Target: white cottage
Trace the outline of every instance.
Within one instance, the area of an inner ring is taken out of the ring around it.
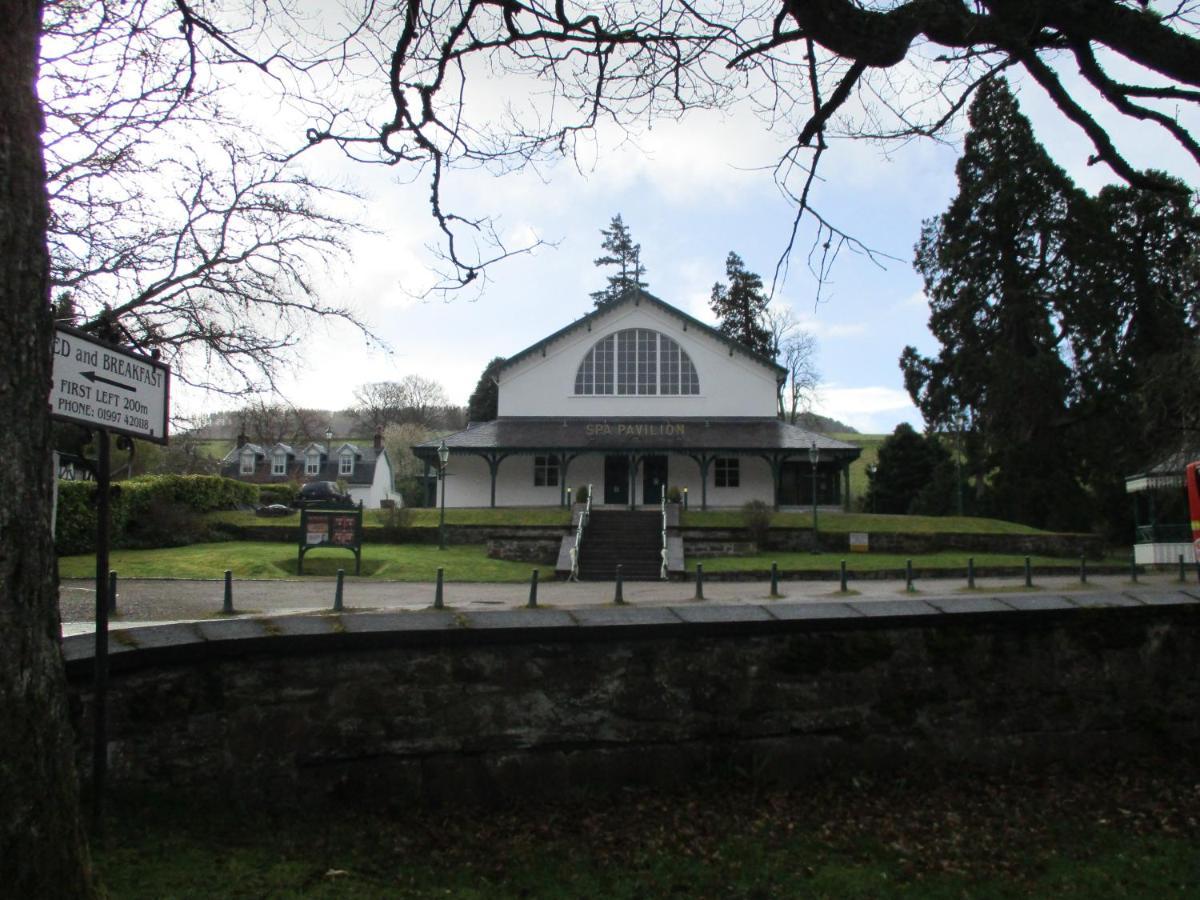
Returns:
[[[778,389],[785,375],[782,367],[650,294],[639,290],[600,308],[507,359],[500,371],[498,418],[446,436],[445,505],[452,507],[557,505],[567,502],[567,489],[592,484],[594,504],[614,506],[656,505],[670,488],[686,489],[690,504],[706,507],[737,507],[754,498],[777,506],[810,505],[815,481],[817,503],[826,507],[848,504],[848,466],[862,452],[858,447],[784,423],[777,418]],[[414,453],[436,472],[440,439],[414,446]]]

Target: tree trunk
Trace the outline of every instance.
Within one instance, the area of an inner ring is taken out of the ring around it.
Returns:
[[[46,237],[48,206],[39,135],[41,120],[35,89],[41,5],[39,0],[0,0],[0,241],[0,461],[0,834],[0,892],[13,897],[92,897],[90,862],[80,822],[77,779],[60,642],[55,559],[50,529],[52,473],[48,403],[52,341]]]

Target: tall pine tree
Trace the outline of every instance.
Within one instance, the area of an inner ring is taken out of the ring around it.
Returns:
[[[718,330],[723,334],[738,341],[762,356],[773,358],[778,348],[773,346],[771,331],[766,320],[766,310],[769,299],[765,294],[760,276],[747,270],[739,255],[731,251],[726,259],[726,273],[728,285],[717,283],[713,286],[710,302],[710,307],[718,318]]]
[[[600,230],[605,239],[601,245],[606,254],[594,260],[595,266],[617,266],[617,271],[607,277],[608,284],[605,289],[590,294],[597,308],[620,298],[630,291],[644,289],[647,283],[642,280],[646,272],[640,261],[640,244],[634,243],[629,230],[623,223],[621,215],[617,214],[611,221],[609,228]]]
[[[1066,246],[1073,213],[1082,197],[1037,141],[1004,80],[997,79],[982,85],[969,111],[970,130],[956,168],[959,190],[945,214],[924,223],[914,262],[924,279],[931,308],[930,329],[943,347],[935,359],[924,358],[909,346],[900,359],[906,385],[931,427],[946,425],[961,410],[968,411],[977,436],[976,474],[989,473],[992,513],[1039,526],[1080,528],[1091,524],[1087,498],[1081,487],[1079,449],[1068,409],[1073,374],[1063,359],[1058,313],[1071,276]]]

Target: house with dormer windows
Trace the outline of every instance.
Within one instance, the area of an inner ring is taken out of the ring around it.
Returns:
[[[401,505],[401,497],[394,489],[394,474],[391,461],[383,444],[382,435],[377,432],[371,446],[364,446],[351,442],[314,442],[298,449],[282,442],[266,447],[249,442],[244,435],[239,436],[238,443],[222,460],[220,473],[226,477],[262,485],[294,482],[302,484],[314,481],[344,482],[352,499],[367,508],[379,508],[386,499]]]
[[[441,468],[438,452],[443,440],[448,454],[443,480],[446,507],[565,505],[568,489],[591,484],[594,505],[632,507],[657,504],[672,487],[688,493],[691,508],[738,507],[753,499],[777,507],[817,505],[836,508],[849,504],[849,465],[862,453],[859,447],[783,422],[777,415],[779,390],[786,373],[779,365],[646,291],[631,291],[509,357],[498,372],[498,418],[413,447],[430,476]]]

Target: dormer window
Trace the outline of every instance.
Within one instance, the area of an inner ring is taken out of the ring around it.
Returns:
[[[253,474],[255,467],[255,453],[251,450],[246,450],[240,454],[240,474]]]
[[[339,475],[348,475],[353,474],[354,468],[354,457],[353,453],[349,451],[345,451],[340,455],[339,462]]]
[[[305,464],[305,475],[315,475],[319,474],[320,468],[320,454],[316,452],[311,452],[306,455]]]
[[[272,475],[277,476],[285,475],[287,470],[287,454],[283,451],[276,451],[272,457]]]

